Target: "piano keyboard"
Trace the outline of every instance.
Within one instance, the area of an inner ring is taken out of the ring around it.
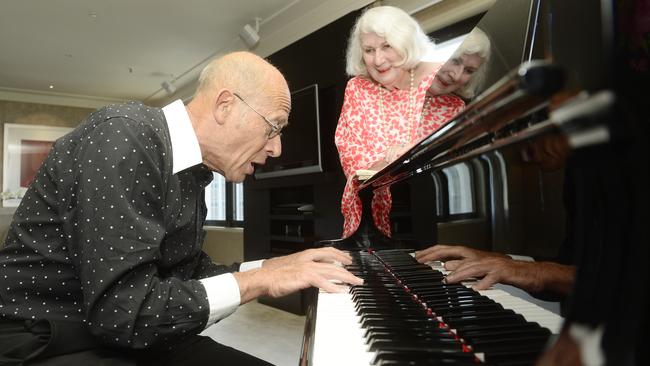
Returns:
[[[476,292],[462,285],[443,285],[441,272],[418,263],[405,252],[397,250],[353,253],[356,263],[347,268],[366,280],[365,285],[352,287],[349,293],[319,293],[316,311],[312,365],[406,365],[443,364],[474,365],[478,363],[517,365],[532,364],[544,347],[551,333],[559,332],[562,318],[536,305],[497,289]]]
[[[559,334],[564,320],[562,317],[538,305],[514,295],[497,287],[511,287],[498,284],[490,289],[476,291],[480,294],[488,297],[500,304],[505,308],[511,309],[524,316],[527,321],[539,323],[543,327],[548,328],[552,334]],[[441,262],[436,261],[428,264],[435,270],[440,271],[444,276],[450,272],[446,270]],[[477,281],[467,281],[462,284],[469,287]]]

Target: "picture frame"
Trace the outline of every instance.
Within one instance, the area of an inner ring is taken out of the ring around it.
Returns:
[[[3,157],[3,175],[2,206],[7,207],[17,207],[40,166],[51,148],[55,140],[69,132],[73,128],[42,125],[32,125],[9,123],[4,123]]]

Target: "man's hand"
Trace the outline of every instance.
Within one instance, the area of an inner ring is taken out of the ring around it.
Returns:
[[[363,284],[363,280],[355,276],[339,265],[327,263],[301,262],[274,269],[268,273],[268,295],[274,297],[279,297],[287,295],[301,289],[312,287],[316,287],[324,290],[328,292],[347,292],[347,286],[340,284],[346,284],[359,285]]]
[[[327,248],[310,249],[289,255],[280,257],[277,257],[265,260],[262,265],[265,268],[276,268],[301,262],[314,262],[335,263],[339,263],[344,265],[348,265],[352,263],[352,259],[349,254],[332,247],[325,247]]]
[[[341,284],[359,285],[363,284],[363,280],[353,275],[341,266],[341,264],[351,264],[352,260],[348,254],[333,248],[322,248],[318,249],[312,249],[286,256],[265,260],[261,268],[244,272],[233,273],[239,285],[242,304],[264,295],[275,297],[281,297],[305,288],[316,287],[329,292],[343,292],[347,290],[346,286]]]
[[[445,269],[452,271],[459,267],[462,264],[486,258],[505,258],[509,259],[511,258],[503,254],[478,250],[462,246],[443,245],[439,244],[417,252],[415,257],[418,262],[425,263],[432,261],[445,261]]]
[[[447,283],[457,283],[472,277],[481,279],[471,287],[476,290],[482,290],[490,288],[494,283],[501,283],[511,285],[532,293],[537,293],[548,291],[556,294],[565,295],[571,291],[575,277],[575,267],[551,262],[531,262],[515,260],[508,257],[484,257],[478,260],[464,262],[444,278]]]
[[[536,292],[541,291],[543,284],[543,279],[539,278],[539,274],[533,262],[516,261],[508,257],[493,257],[488,256],[472,261],[465,261],[458,266],[444,278],[446,283],[457,283],[472,278],[477,278],[481,279],[471,287],[476,290],[484,290],[489,288],[496,283],[503,283],[512,285],[523,289],[530,292]]]

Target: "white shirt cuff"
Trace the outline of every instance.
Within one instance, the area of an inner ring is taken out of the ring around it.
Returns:
[[[200,281],[204,286],[207,294],[210,310],[209,318],[205,328],[228,316],[234,312],[240,304],[241,298],[238,284],[235,277],[230,273],[220,275],[201,279]]]
[[[595,328],[591,328],[585,325],[574,323],[570,325],[569,334],[573,340],[577,343],[580,350],[580,355],[584,366],[601,366],[605,364],[605,356],[601,347],[601,343],[604,332],[604,326],[600,325]]]
[[[261,268],[262,266],[262,262],[265,260],[255,260],[257,261],[244,262],[240,264],[239,272],[244,272],[253,269]]]
[[[528,256],[511,254],[506,254],[514,260],[529,262],[535,262],[535,259],[532,257]]]

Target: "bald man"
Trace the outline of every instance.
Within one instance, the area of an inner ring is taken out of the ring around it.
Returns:
[[[195,98],[186,106],[179,100],[160,109],[133,102],[102,108],[88,116],[76,129],[56,142],[18,208],[0,256],[0,364],[72,364],[134,365],[139,364],[266,364],[265,362],[198,335],[201,331],[234,312],[239,305],[263,295],[279,297],[313,285],[331,292],[344,290],[336,282],[355,284],[363,282],[335,263],[352,263],[348,255],[332,248],[310,250],[284,257],[227,266],[214,264],[201,249],[206,210],[203,191],[216,171],[229,181],[240,182],[254,171],[254,166],[281,154],[280,131],[286,126],[291,104],[287,82],[275,67],[251,53],[238,52],[213,61],[202,72]]]

